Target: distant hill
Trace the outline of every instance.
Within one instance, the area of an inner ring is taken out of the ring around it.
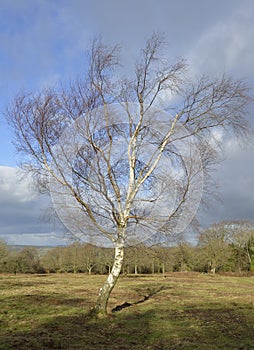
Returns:
[[[57,247],[58,246],[42,246],[24,245],[8,245],[9,250],[12,251],[16,251],[18,252],[24,249],[25,248],[34,248],[38,250],[40,256],[45,254],[50,250]]]

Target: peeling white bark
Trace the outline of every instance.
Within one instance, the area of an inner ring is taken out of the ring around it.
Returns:
[[[119,239],[116,243],[115,248],[115,253],[113,266],[103,286],[100,290],[96,305],[93,311],[97,316],[104,315],[107,313],[107,306],[109,297],[114,287],[121,272],[122,267],[123,263],[124,253],[124,241],[123,239]]]

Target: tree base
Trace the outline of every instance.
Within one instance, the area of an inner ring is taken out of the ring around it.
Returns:
[[[99,309],[97,305],[96,305],[88,312],[87,316],[90,318],[101,319],[107,318],[109,315],[106,310]]]

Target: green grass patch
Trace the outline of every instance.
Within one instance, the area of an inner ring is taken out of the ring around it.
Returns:
[[[124,303],[128,305],[104,319],[100,320],[89,319],[86,315],[95,301],[98,291],[106,276],[89,276],[82,274],[69,274],[42,276],[28,275],[10,276],[0,275],[0,350],[18,349],[22,350],[45,349],[103,349],[107,350],[120,349],[184,349],[188,350],[199,349],[228,349],[249,350],[254,349],[254,277],[213,276],[198,274],[186,274],[176,273],[168,275],[165,279],[161,276],[121,277],[112,294],[109,305],[110,310]]]

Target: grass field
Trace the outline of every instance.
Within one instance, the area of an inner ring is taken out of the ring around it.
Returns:
[[[6,276],[0,274],[0,350],[14,349],[18,350],[49,349],[94,349],[98,350],[129,349],[184,349],[188,350],[199,349],[203,350],[216,349],[235,349],[250,350],[254,349],[254,277],[236,277],[214,276],[195,274],[169,274],[165,279],[161,276],[133,276],[120,278],[110,300],[109,309],[118,309],[106,319],[100,320],[89,319],[86,314],[92,306],[105,276],[89,276],[81,274],[32,275]]]

